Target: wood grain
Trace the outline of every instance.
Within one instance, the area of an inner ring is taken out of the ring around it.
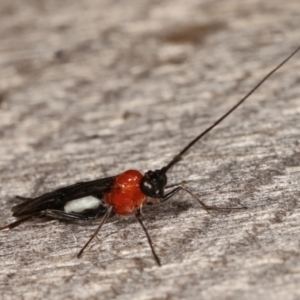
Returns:
[[[35,196],[61,186],[116,174],[130,168],[144,171],[158,168],[166,163],[192,138],[207,127],[233,105],[271,69],[299,45],[299,2],[291,0],[281,1],[196,0],[148,1],[69,1],[14,1],[2,0],[0,4],[0,176],[1,225],[13,220],[9,210],[16,202],[14,195]],[[75,255],[95,229],[93,224],[82,226],[55,221],[43,222],[29,222],[10,232],[0,232],[0,281],[1,299],[266,299],[300,299],[300,224],[300,146],[299,142],[300,122],[300,55],[297,55],[252,96],[244,105],[192,149],[186,157],[169,172],[169,183],[187,181],[187,187],[208,204],[224,207],[247,206],[249,210],[207,214],[186,194],[182,193],[163,206],[144,209],[144,219],[163,265],[160,269],[155,265],[144,235],[134,218],[117,218],[105,225],[99,237],[79,260]]]

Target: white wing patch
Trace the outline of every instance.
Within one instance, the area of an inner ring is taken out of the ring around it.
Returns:
[[[67,213],[80,213],[84,211],[84,210],[95,209],[101,204],[101,200],[98,199],[92,196],[89,196],[85,197],[67,202],[64,207],[64,211]]]

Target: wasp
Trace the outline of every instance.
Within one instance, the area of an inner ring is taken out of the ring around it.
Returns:
[[[154,204],[148,199],[154,199],[156,203],[163,203],[179,192],[183,190],[193,196],[205,210],[218,209],[223,209],[207,205],[196,196],[181,185],[177,185],[167,186],[167,172],[176,164],[180,161],[190,148],[233,112],[273,74],[280,68],[293,56],[300,50],[300,46],[276,67],[272,70],[260,81],[240,100],[228,111],[205,130],[188,143],[179,153],[174,156],[172,160],[160,169],[154,170],[150,170],[143,174],[137,170],[128,170],[118,175],[85,182],[79,182],[69,186],[62,187],[34,198],[28,198],[17,196],[22,202],[12,207],[12,214],[17,220],[0,228],[0,230],[7,229],[12,229],[29,220],[35,217],[42,218],[51,217],[49,218],[70,221],[79,221],[81,220],[90,221],[102,218],[98,226],[92,235],[78,253],[77,256],[79,258],[90,243],[96,236],[107,219],[113,215],[118,215],[125,216],[134,214],[146,235],[151,250],[157,265],[161,265],[160,260],[154,249],[152,240],[142,220],[142,206],[148,204]],[[244,209],[247,207],[238,207],[238,209]],[[235,208],[225,208],[228,209],[237,209]]]

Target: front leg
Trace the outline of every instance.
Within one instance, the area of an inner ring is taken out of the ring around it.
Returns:
[[[209,210],[225,210],[242,209],[246,209],[248,208],[244,206],[240,207],[224,207],[209,206],[207,205],[202,201],[194,194],[184,187],[182,186],[178,186],[166,194],[164,196],[162,199],[158,199],[160,200],[160,203],[162,203],[166,201],[176,194],[180,191],[183,190],[192,196],[203,208],[204,209],[209,213]]]

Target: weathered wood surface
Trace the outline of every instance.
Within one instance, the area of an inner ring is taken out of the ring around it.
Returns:
[[[10,207],[16,202],[14,195],[33,196],[73,182],[117,174],[129,168],[144,170],[161,167],[186,143],[228,109],[273,67],[299,45],[299,1],[216,1],[195,0],[177,1],[70,1],[21,1],[1,0],[0,5],[0,177],[1,225],[11,220]],[[82,226],[55,221],[27,223],[10,232],[0,232],[0,299],[274,299],[300,299],[300,293],[300,153],[299,149],[300,115],[300,55],[297,55],[234,114],[195,147],[169,174],[170,182],[188,181],[187,186],[207,204],[222,206],[247,205],[248,211],[207,214],[187,194],[181,193],[166,205],[145,210],[145,221],[163,265],[160,269],[155,265],[144,235],[134,218],[118,219],[107,224],[92,245],[80,261],[74,256],[94,230],[95,225]]]

